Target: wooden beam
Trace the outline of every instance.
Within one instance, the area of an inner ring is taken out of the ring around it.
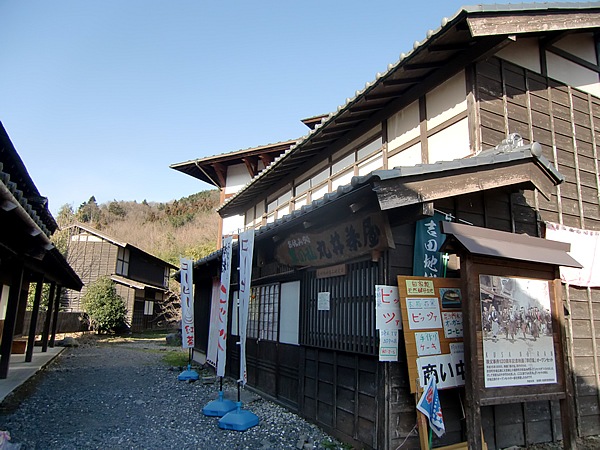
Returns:
[[[419,83],[423,80],[423,77],[406,77],[402,78],[385,80],[382,84],[385,86],[394,86]]]
[[[552,45],[545,46],[546,50],[572,62],[595,72],[600,73],[600,65],[592,63],[573,54]]]
[[[274,159],[272,155],[267,153],[266,153],[258,155],[261,161],[262,161],[265,167],[266,167],[271,164]]]
[[[429,201],[486,190],[530,183],[534,186],[541,184],[546,176],[539,171],[532,170],[531,163],[524,166],[509,165],[501,167],[481,167],[479,171],[474,170],[467,172],[458,173],[430,174],[428,178],[415,179],[414,177],[408,177],[400,182],[396,179],[376,181],[374,189],[376,191],[381,210],[386,210]],[[546,189],[546,185],[541,188]]]
[[[548,12],[544,12],[536,14],[525,14],[521,15],[515,14],[508,15],[480,16],[467,17],[466,19],[473,37],[516,34],[540,32],[546,33],[554,31],[581,29],[600,27],[600,12],[591,12],[569,13],[562,12],[554,13]]]
[[[223,190],[226,186],[226,176],[227,172],[226,167],[219,163],[214,163],[211,165],[216,174],[220,184],[223,188]]]
[[[257,174],[258,160],[256,157],[245,157],[241,159],[244,163],[252,179]]]

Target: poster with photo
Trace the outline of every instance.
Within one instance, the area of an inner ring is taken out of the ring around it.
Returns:
[[[484,362],[484,379],[486,388],[495,387],[520,386],[538,384],[557,383],[557,375],[552,328],[551,300],[548,280],[540,280],[483,275],[479,275]]]

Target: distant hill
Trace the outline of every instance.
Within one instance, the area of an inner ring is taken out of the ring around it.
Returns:
[[[219,217],[216,209],[219,204],[219,190],[206,190],[171,202],[163,203],[144,201],[140,203],[129,201],[114,201],[97,205],[94,195],[75,210],[69,205],[62,206],[56,218],[59,226],[63,228],[77,221],[85,223],[120,241],[129,243],[179,267],[179,257],[184,256],[197,260],[216,250]],[[65,234],[58,230],[53,237],[56,246],[61,250],[66,249]]]

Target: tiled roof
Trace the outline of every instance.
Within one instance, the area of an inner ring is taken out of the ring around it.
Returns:
[[[503,5],[487,5],[465,6],[450,18],[443,18],[439,28],[427,31],[425,39],[414,42],[412,49],[405,53],[401,53],[397,62],[389,64],[386,71],[377,73],[374,80],[368,82],[335,111],[326,116],[306,135],[301,138],[235,194],[226,200],[217,210],[225,216],[244,210],[248,203],[260,195],[264,195],[270,186],[283,179],[292,171],[342,136],[347,136],[353,128],[370,120],[391,104],[411,94],[416,86],[426,86],[429,80],[434,80],[441,67],[445,70],[454,65],[463,64],[457,56],[469,51],[476,57],[497,46],[506,38],[502,35],[492,36],[485,42],[480,40],[474,41],[467,27],[455,26],[470,16],[527,13],[552,12],[589,10],[600,9],[600,2],[586,2],[584,3],[527,3]],[[540,22],[538,32],[545,32],[544,24]]]
[[[513,147],[513,142],[521,142],[520,138],[515,140],[515,134],[499,145],[481,152],[477,156],[447,161],[442,161],[430,164],[420,164],[413,166],[406,166],[385,170],[377,170],[363,176],[356,176],[352,178],[350,183],[339,187],[336,191],[326,194],[322,197],[276,220],[257,229],[255,233],[256,238],[266,235],[287,223],[298,222],[306,215],[317,210],[362,187],[379,180],[397,180],[398,184],[402,184],[408,178],[421,175],[434,175],[439,174],[440,178],[445,173],[455,170],[466,170],[503,164],[509,162],[532,161],[539,165],[553,181],[557,185],[565,179],[548,160],[541,153],[541,146],[537,143]],[[213,262],[221,257],[223,251],[219,250],[195,262],[194,267]]]

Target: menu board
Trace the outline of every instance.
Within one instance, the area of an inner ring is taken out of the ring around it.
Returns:
[[[404,337],[410,381],[411,392],[416,392],[418,382],[421,387],[425,386],[431,376],[435,376],[438,390],[464,385],[465,375],[464,353],[462,342],[462,306],[463,296],[460,279],[405,276],[398,276],[398,286]]]

